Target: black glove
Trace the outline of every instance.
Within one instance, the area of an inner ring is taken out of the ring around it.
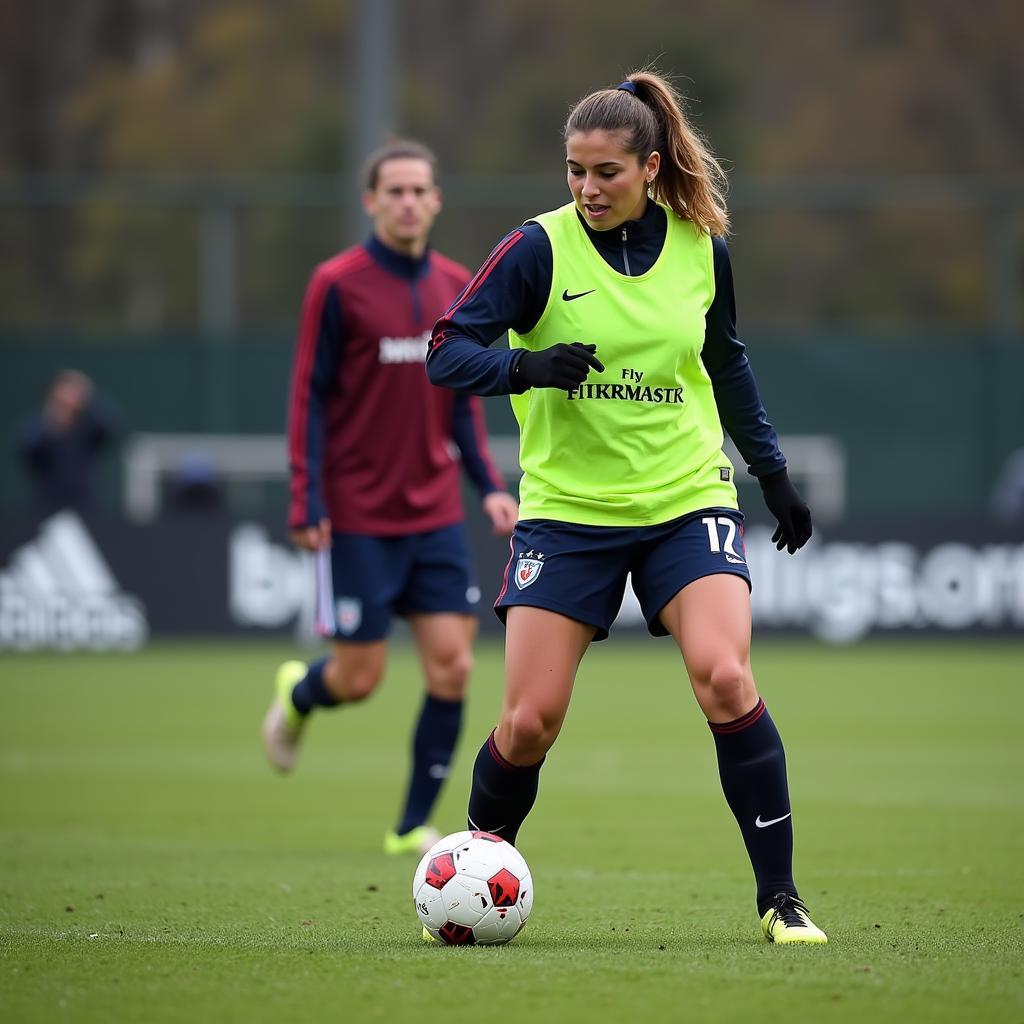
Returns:
[[[518,360],[512,374],[512,383],[518,393],[530,387],[572,389],[585,380],[591,368],[603,373],[605,367],[595,355],[597,345],[575,342],[570,344],[560,343],[538,351],[524,351]]]
[[[810,510],[790,481],[786,468],[759,479],[766,506],[779,523],[771,538],[780,552],[785,547],[791,555],[804,545],[812,535],[812,523]]]

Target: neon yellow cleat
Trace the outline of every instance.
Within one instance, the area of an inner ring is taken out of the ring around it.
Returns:
[[[423,855],[442,837],[436,829],[426,825],[421,825],[401,835],[393,831],[386,833],[384,843],[384,852],[389,855],[401,855],[411,853]]]
[[[288,772],[294,767],[298,745],[306,719],[298,713],[291,700],[292,689],[306,674],[307,666],[299,661],[288,661],[279,666],[275,675],[274,696],[262,724],[262,739],[267,756],[273,766],[282,772]]]
[[[810,920],[807,908],[797,896],[787,893],[780,893],[773,899],[771,908],[765,913],[761,921],[762,930],[768,941],[781,944],[827,944],[827,935]]]
[[[437,943],[439,940],[434,937],[428,930],[424,925],[422,932],[422,941],[429,943]]]

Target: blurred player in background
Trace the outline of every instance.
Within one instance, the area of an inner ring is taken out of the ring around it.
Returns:
[[[477,488],[496,535],[510,535],[518,510],[489,455],[480,400],[430,384],[423,367],[432,325],[468,283],[468,270],[428,248],[428,235],[441,206],[433,153],[418,142],[396,141],[375,152],[367,162],[364,206],[374,225],[369,239],[316,267],[305,296],[294,360],[289,422],[291,539],[301,549],[329,552],[333,571],[335,628],[332,654],[308,665],[293,660],[278,668],[273,701],[263,723],[264,746],[271,763],[284,773],[293,767],[301,734],[314,708],[332,708],[364,700],[376,689],[385,671],[388,632],[395,615],[406,617],[422,663],[427,691],[414,732],[412,771],[400,820],[384,841],[388,853],[421,852],[439,837],[427,822],[448,769],[460,730],[479,600],[464,523],[458,463]]]
[[[116,433],[115,417],[107,402],[97,395],[92,380],[79,370],[66,369],[57,373],[51,382],[41,411],[23,423],[18,433],[17,446],[18,455],[33,485],[33,510],[42,518],[66,508],[88,513],[93,507],[95,478],[99,456],[111,443]]]
[[[427,371],[434,382],[481,395],[510,394],[521,431],[521,514],[496,611],[506,623],[506,690],[499,724],[477,755],[469,807],[470,825],[513,841],[536,798],[541,764],[561,729],[579,664],[591,641],[605,639],[622,599],[628,573],[653,635],[671,634],[680,648],[695,696],[714,736],[725,797],[738,822],[754,869],[762,930],[769,941],[823,943],[827,937],[811,921],[792,878],[792,824],[783,743],[755,687],[749,655],[751,633],[750,584],[732,467],[722,451],[724,424],[779,523],[772,540],[792,554],[811,537],[811,513],[793,487],[736,329],[721,168],[687,122],[671,84],[657,74],[638,71],[617,87],[593,93],[575,107],[564,130],[571,202],[507,234],[434,331]],[[507,328],[512,346],[508,351],[487,348]]]

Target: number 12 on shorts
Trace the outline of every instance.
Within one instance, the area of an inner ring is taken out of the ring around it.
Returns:
[[[737,552],[734,547],[734,542],[737,530],[737,523],[731,518],[726,516],[714,517],[703,517],[701,521],[707,529],[710,551],[714,553],[723,553],[728,561],[735,564],[741,564],[745,561]],[[724,528],[724,537],[718,532]]]

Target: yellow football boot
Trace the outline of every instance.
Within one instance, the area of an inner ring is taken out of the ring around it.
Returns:
[[[291,695],[294,686],[306,675],[307,667],[302,661],[285,661],[278,669],[275,678],[273,699],[264,719],[262,727],[263,744],[270,763],[282,773],[290,772],[294,765],[305,719],[292,704]]]
[[[768,941],[781,944],[827,944],[827,935],[811,921],[806,906],[797,896],[787,893],[780,893],[775,896],[769,909],[764,915],[761,921],[762,930]]]
[[[384,843],[384,852],[389,855],[417,854],[422,856],[442,837],[436,829],[426,825],[421,825],[401,835],[393,831],[386,833]]]

